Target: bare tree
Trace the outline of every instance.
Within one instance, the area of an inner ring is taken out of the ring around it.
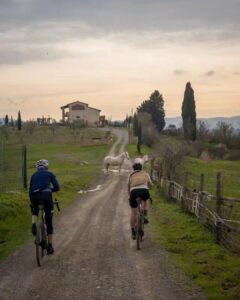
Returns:
[[[175,176],[177,166],[180,164],[187,151],[186,150],[184,146],[178,145],[175,143],[170,141],[169,142],[165,142],[165,143],[160,145],[158,153],[159,157],[160,155],[161,163],[161,170],[163,174],[162,175],[167,177],[169,179],[173,178],[174,174]]]
[[[232,125],[224,122],[218,122],[217,125],[216,129],[214,129],[213,133],[215,141],[218,142],[225,144],[228,146],[231,144],[231,140],[233,136],[234,129]]]
[[[209,138],[210,132],[209,127],[207,123],[201,120],[198,120],[197,123],[197,135],[198,139],[203,140],[208,140]]]

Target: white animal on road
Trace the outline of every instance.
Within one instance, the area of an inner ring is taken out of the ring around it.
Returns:
[[[120,172],[122,165],[125,159],[130,159],[128,152],[124,152],[117,156],[106,156],[104,159],[104,169],[108,172],[110,166],[119,166],[119,172]]]

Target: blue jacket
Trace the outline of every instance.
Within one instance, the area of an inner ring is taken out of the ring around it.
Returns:
[[[29,194],[31,194],[37,192],[47,191],[54,192],[58,191],[60,188],[59,184],[55,176],[52,172],[49,171],[44,169],[41,169],[37,171],[32,175],[30,182]]]

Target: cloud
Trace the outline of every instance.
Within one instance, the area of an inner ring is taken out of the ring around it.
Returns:
[[[26,102],[26,100],[13,97],[0,97],[0,102],[3,103],[4,103],[11,106],[17,106]]]
[[[178,76],[183,74],[186,73],[185,71],[180,69],[175,69],[177,70],[174,70],[173,74]]]
[[[71,55],[71,54],[65,45],[67,41],[71,40],[77,37],[86,38],[91,34],[88,26],[81,22],[72,22],[67,25],[63,23],[48,22],[48,23],[8,30],[0,32],[0,39],[1,43],[0,54],[0,65],[7,64],[20,64],[33,61],[46,61],[57,60]]]
[[[213,70],[211,70],[203,74],[206,76],[210,77],[215,75],[217,73]]]
[[[106,32],[129,30],[155,30],[160,28],[164,30],[185,30],[189,28],[195,28],[205,24],[206,28],[217,26],[221,26],[225,28],[227,24],[231,24],[235,27],[239,27],[240,22],[239,17],[240,4],[238,0],[231,0],[227,1],[223,0],[204,0],[200,1],[196,0],[170,0],[130,0],[91,0],[87,1],[83,0],[34,0],[17,1],[15,0],[1,0],[0,9],[0,27],[8,27],[25,26],[31,24],[43,23],[51,21],[63,22],[76,21],[80,20],[95,28],[100,28]]]
[[[58,60],[72,55],[72,48],[67,45],[76,42],[91,39],[99,39],[121,41],[132,47],[151,48],[163,46],[167,44],[187,46],[192,43],[239,43],[239,36],[240,21],[239,17],[240,5],[238,0],[214,0],[210,1],[204,0],[200,1],[194,0],[160,0],[124,0],[120,1],[114,0],[91,0],[87,1],[81,0],[0,0],[0,64],[20,64],[35,61]]]

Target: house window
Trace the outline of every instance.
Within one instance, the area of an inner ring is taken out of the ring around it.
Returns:
[[[86,108],[82,105],[80,104],[76,104],[72,106],[71,109],[74,110],[83,110]]]

